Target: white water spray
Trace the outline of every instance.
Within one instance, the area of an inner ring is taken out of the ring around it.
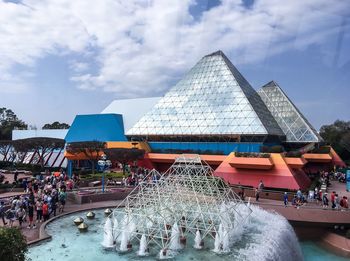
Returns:
[[[140,241],[140,245],[138,253],[139,256],[144,256],[148,255],[147,247],[147,243],[146,236],[143,234]]]
[[[201,242],[202,241],[200,232],[201,231],[197,230],[195,238],[195,242],[194,247],[196,249],[202,249]]]
[[[121,241],[119,251],[124,252],[128,251],[127,245],[128,243],[129,238],[128,237],[128,232],[126,228],[124,228],[124,230],[122,232],[121,237]]]
[[[181,249],[182,247],[180,243],[180,232],[177,223],[174,223],[174,224],[171,231],[171,238],[169,247],[170,249],[175,251]]]
[[[214,245],[214,249],[213,251],[217,253],[219,253],[221,251],[221,247],[219,246],[221,246],[220,237],[218,232],[216,232],[215,237]]]
[[[111,218],[107,218],[106,222],[104,226],[104,238],[102,244],[103,247],[108,248],[113,248],[114,245],[113,230]]]
[[[114,217],[113,222],[113,236],[114,240],[116,243],[120,243],[120,237],[119,235],[121,234],[119,228],[119,224],[117,218]]]

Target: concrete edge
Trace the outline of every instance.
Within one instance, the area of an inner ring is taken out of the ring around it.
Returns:
[[[85,211],[88,210],[94,210],[111,207],[117,207],[119,204],[115,202],[112,203],[102,207],[103,206],[88,207],[86,204],[86,208],[81,209],[68,212],[62,213],[59,215],[53,217],[43,223],[42,224],[39,229],[39,238],[34,240],[30,241],[27,242],[27,246],[30,246],[43,241],[48,240],[52,238],[52,236],[47,233],[46,230],[46,226],[50,223],[54,221],[59,218],[72,214]]]
[[[327,234],[323,236],[320,243],[326,248],[335,253],[344,257],[350,258],[350,239],[332,232],[328,232]]]

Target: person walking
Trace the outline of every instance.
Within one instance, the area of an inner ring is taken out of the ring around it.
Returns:
[[[16,211],[14,206],[13,206],[5,212],[6,217],[9,221],[10,228],[11,227],[12,227],[14,222],[16,219]]]
[[[45,222],[46,221],[49,219],[49,206],[47,202],[48,201],[44,201],[44,204],[42,206],[42,214]]]
[[[334,209],[336,207],[335,202],[335,196],[336,192],[334,190],[331,194],[331,199],[332,209]]]
[[[8,225],[7,224],[7,222],[5,220],[5,208],[4,203],[2,200],[0,203],[0,216],[2,220],[4,226]]]
[[[58,200],[58,196],[57,192],[53,193],[52,194],[51,205],[51,209],[50,216],[52,213],[55,217],[56,216],[56,212]]]
[[[286,206],[287,208],[288,202],[288,196],[287,192],[285,192],[283,198],[285,208]]]
[[[18,219],[20,228],[21,228],[26,215],[26,212],[23,206],[22,206],[17,210],[16,215]]]
[[[264,184],[262,180],[260,180],[260,182],[258,186],[258,188],[259,192],[262,192],[264,188]]]
[[[260,193],[259,189],[257,187],[255,190],[255,195],[256,201],[259,201]]]
[[[36,228],[36,226],[33,222],[34,212],[34,204],[31,202],[29,202],[28,209],[29,224],[27,228]]]
[[[39,198],[36,203],[37,217],[36,221],[37,223],[42,221],[43,214],[42,207],[43,205],[41,199]]]
[[[328,194],[329,193],[324,193],[322,200],[323,204],[323,208],[326,209],[324,208],[328,208],[329,201],[327,196]]]
[[[339,210],[340,208],[340,200],[338,194],[335,194],[335,209]]]
[[[59,212],[63,212],[64,211],[64,207],[66,203],[66,199],[67,195],[66,190],[64,187],[59,193],[59,195],[60,207]]]

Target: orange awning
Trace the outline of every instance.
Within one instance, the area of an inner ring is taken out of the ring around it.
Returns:
[[[297,158],[289,157],[285,157],[284,159],[288,166],[292,168],[298,169],[303,167],[307,162],[304,158]]]
[[[159,163],[168,163],[172,164],[175,160],[176,158],[180,156],[180,154],[172,154],[152,153],[148,153],[147,156],[152,162]],[[201,159],[202,160],[206,162],[210,165],[219,165],[224,161],[227,156],[223,155],[199,155]]]
[[[274,164],[270,158],[260,158],[238,157],[234,157],[229,161],[229,165],[230,165],[235,168],[252,169],[260,169],[267,170],[272,168]]]
[[[328,154],[321,154],[311,153],[307,153],[303,155],[303,158],[309,162],[314,162],[327,163],[332,161],[332,157]]]

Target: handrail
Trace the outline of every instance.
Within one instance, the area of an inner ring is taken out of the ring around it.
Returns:
[[[318,207],[310,205],[304,206],[306,205],[302,205],[298,208],[290,204],[286,207],[289,208],[295,208],[299,210],[301,209],[306,210],[304,209],[315,210],[324,210],[338,212],[350,212],[350,209],[341,208],[339,209],[326,208],[322,208],[322,204]],[[250,202],[250,204],[258,205],[262,205],[275,206],[285,208],[283,204],[277,204],[269,202],[264,202],[258,201],[260,202],[249,201],[245,200],[244,202],[246,203]]]

